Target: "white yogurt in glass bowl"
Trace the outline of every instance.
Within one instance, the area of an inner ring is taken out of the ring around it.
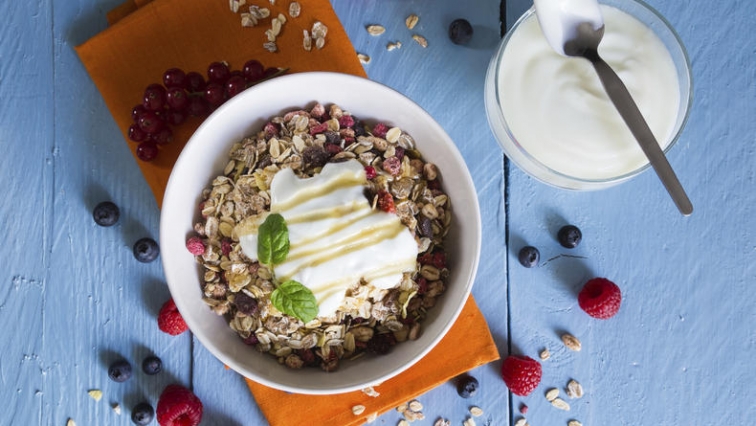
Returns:
[[[650,167],[647,159],[606,94],[591,64],[586,59],[564,57],[553,50],[544,36],[533,7],[514,24],[503,40],[489,67],[486,79],[485,100],[489,123],[493,132],[509,159],[530,175],[546,183],[563,188],[581,190],[600,189],[625,181]],[[613,68],[627,86],[663,149],[668,151],[679,136],[687,119],[692,99],[692,88],[690,64],[682,43],[668,22],[647,4],[635,0],[601,0],[601,11],[605,25],[605,35],[599,47],[600,54]]]

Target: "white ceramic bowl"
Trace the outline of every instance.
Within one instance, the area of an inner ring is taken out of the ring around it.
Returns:
[[[160,228],[161,255],[168,286],[178,308],[191,330],[201,343],[222,362],[241,374],[259,383],[285,391],[308,394],[332,394],[356,390],[385,381],[415,364],[438,343],[454,323],[471,291],[478,264],[481,240],[481,224],[477,195],[469,172],[453,141],[428,113],[405,96],[387,87],[363,78],[335,73],[302,73],[279,77],[252,87],[224,104],[201,125],[183,150],[172,171],[163,200]],[[444,188],[452,202],[454,217],[446,245],[451,273],[446,291],[423,324],[423,332],[419,339],[397,344],[388,355],[362,357],[356,360],[342,362],[337,372],[328,373],[312,368],[293,370],[281,365],[271,356],[244,344],[223,318],[212,312],[202,300],[198,266],[184,245],[198,217],[197,208],[202,190],[221,172],[228,160],[228,152],[233,143],[260,129],[267,119],[289,110],[310,106],[316,102],[326,105],[337,104],[357,117],[368,122],[381,121],[398,126],[413,136],[424,158],[438,165]]]
[[[509,67],[518,68],[523,65],[510,55],[509,60],[505,60],[510,42],[524,23],[536,20],[535,9],[531,6],[509,30],[501,42],[489,65],[486,78],[484,96],[488,120],[493,133],[507,157],[521,169],[533,177],[543,182],[560,188],[578,190],[592,190],[606,188],[626,181],[651,167],[647,161],[638,167],[626,172],[604,177],[589,178],[560,171],[550,167],[526,149],[523,136],[514,132],[503,107],[509,100],[508,94],[501,87],[499,77],[500,71]],[[674,65],[678,80],[679,104],[671,134],[667,141],[660,141],[666,153],[674,146],[686,123],[692,103],[692,75],[690,62],[683,44],[681,40],[669,22],[649,5],[639,0],[598,0],[601,4],[613,7],[630,15],[650,29],[661,41],[668,52]],[[553,82],[545,82],[541,84],[558,84]],[[516,107],[521,109],[526,107],[517,104]],[[533,115],[537,116],[538,112],[534,110]]]

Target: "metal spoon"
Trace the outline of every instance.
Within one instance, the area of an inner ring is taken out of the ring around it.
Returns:
[[[598,54],[598,47],[604,35],[604,25],[596,29],[589,21],[578,24],[573,36],[564,43],[564,55],[575,57],[582,57],[590,61],[598,75],[600,80],[608,95],[635,138],[679,210],[684,215],[690,215],[693,210],[693,206],[679,180],[625,85],[616,73]]]

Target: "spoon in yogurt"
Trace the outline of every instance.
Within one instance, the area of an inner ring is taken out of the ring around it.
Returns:
[[[536,15],[545,37],[552,48],[561,55],[571,57],[581,57],[590,61],[610,99],[635,138],[679,210],[685,217],[693,212],[693,206],[675,173],[624,83],[610,66],[599,56],[598,48],[604,34],[604,23],[600,8],[597,0],[534,0]]]

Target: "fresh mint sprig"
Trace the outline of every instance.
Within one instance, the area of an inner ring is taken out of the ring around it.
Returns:
[[[269,267],[272,273],[274,265],[282,263],[287,257],[290,247],[288,228],[282,215],[272,212],[258,229],[258,260]],[[295,317],[306,323],[315,318],[319,310],[315,297],[311,290],[298,282],[291,279],[277,286],[271,294],[271,301],[275,308],[284,313]]]

